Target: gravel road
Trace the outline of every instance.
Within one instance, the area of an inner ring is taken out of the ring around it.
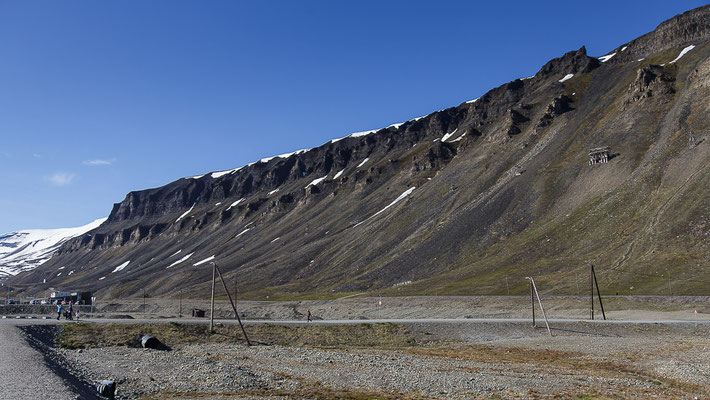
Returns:
[[[28,345],[27,341],[18,326],[20,324],[10,321],[3,321],[0,326],[0,399],[6,400],[29,399],[40,399],[47,395],[48,391],[52,391],[52,400],[73,400],[79,398],[77,393],[45,363],[43,355]]]

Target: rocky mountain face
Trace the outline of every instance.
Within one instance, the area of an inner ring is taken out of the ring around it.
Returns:
[[[229,282],[237,282],[241,292],[253,298],[277,298],[370,291],[394,294],[491,294],[526,293],[526,276],[534,276],[547,293],[576,294],[594,263],[604,292],[696,294],[710,287],[710,279],[703,277],[710,259],[710,167],[710,143],[705,141],[710,124],[710,5],[671,18],[651,32],[599,58],[588,56],[584,47],[547,62],[534,77],[509,82],[472,101],[376,131],[355,134],[312,149],[266,159],[240,168],[177,180],[162,187],[129,193],[101,226],[62,245],[54,257],[36,269],[13,278],[18,285],[47,281],[46,286],[95,290],[104,298],[136,295],[146,289],[152,296],[208,293],[211,277],[210,261],[217,262]],[[589,165],[589,149],[609,146],[609,163]],[[59,274],[60,268],[74,270],[73,275]]]

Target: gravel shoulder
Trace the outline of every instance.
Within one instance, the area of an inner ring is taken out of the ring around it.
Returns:
[[[20,328],[27,328],[16,323],[2,322],[0,326],[0,399],[37,399],[42,398],[51,390],[53,400],[78,399],[83,392],[74,386],[73,377],[66,371],[56,368],[56,364],[49,361],[48,357],[50,353],[41,349],[42,344],[36,341],[40,335],[28,337]],[[80,397],[90,399],[94,397]]]

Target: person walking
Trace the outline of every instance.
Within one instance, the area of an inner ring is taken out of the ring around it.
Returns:
[[[311,322],[311,312],[309,309],[307,312],[307,322]]]
[[[61,315],[62,311],[62,306],[59,302],[57,305],[57,320],[60,320]]]

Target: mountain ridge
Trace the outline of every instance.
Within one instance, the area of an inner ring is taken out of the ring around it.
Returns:
[[[706,160],[704,133],[707,129],[702,100],[707,92],[709,5],[669,19],[653,31],[598,59],[587,55],[584,47],[547,62],[533,77],[508,82],[473,100],[397,125],[332,141],[315,148],[265,159],[240,168],[181,179],[158,188],[128,193],[125,200],[114,206],[106,222],[86,236],[68,241],[45,267],[17,278],[22,283],[37,282],[61,265],[83,265],[71,280],[52,283],[100,288],[106,297],[132,295],[145,283],[154,293],[167,295],[183,289],[198,293],[207,290],[208,272],[192,265],[214,255],[229,277],[243,282],[244,290],[257,298],[285,293],[338,292],[389,290],[398,293],[500,293],[502,276],[516,276],[513,293],[525,289],[520,276],[539,272],[542,283],[563,279],[562,291],[575,286],[568,280],[574,270],[559,264],[586,265],[591,262],[608,264],[607,275],[618,290],[627,292],[640,267],[630,256],[664,245],[650,210],[666,210],[680,198],[664,186],[672,176],[653,170],[661,168],[685,177],[676,165],[681,159]],[[679,261],[681,244],[661,251],[674,260],[671,267],[696,273],[695,262],[708,258],[695,250],[686,253],[696,259]],[[605,145],[612,145],[611,162],[597,168],[586,165],[586,150]],[[589,220],[584,211],[612,214],[626,226],[639,225],[636,231]],[[682,232],[679,221],[671,218],[669,224],[703,248],[703,233]],[[683,149],[679,139],[690,130],[698,132],[698,146]],[[655,275],[640,286],[650,291],[661,290]],[[558,252],[548,252],[538,244],[554,241]],[[117,275],[109,271],[129,260],[129,268]],[[699,167],[688,171],[696,180],[707,176]],[[675,63],[670,62],[691,44],[696,45]],[[607,238],[592,242],[580,232]],[[689,208],[705,215],[702,202]],[[643,194],[648,203],[630,197],[633,193]],[[706,284],[683,284],[688,291]],[[625,204],[633,204],[648,214],[640,214]],[[192,255],[176,265],[180,254]]]

